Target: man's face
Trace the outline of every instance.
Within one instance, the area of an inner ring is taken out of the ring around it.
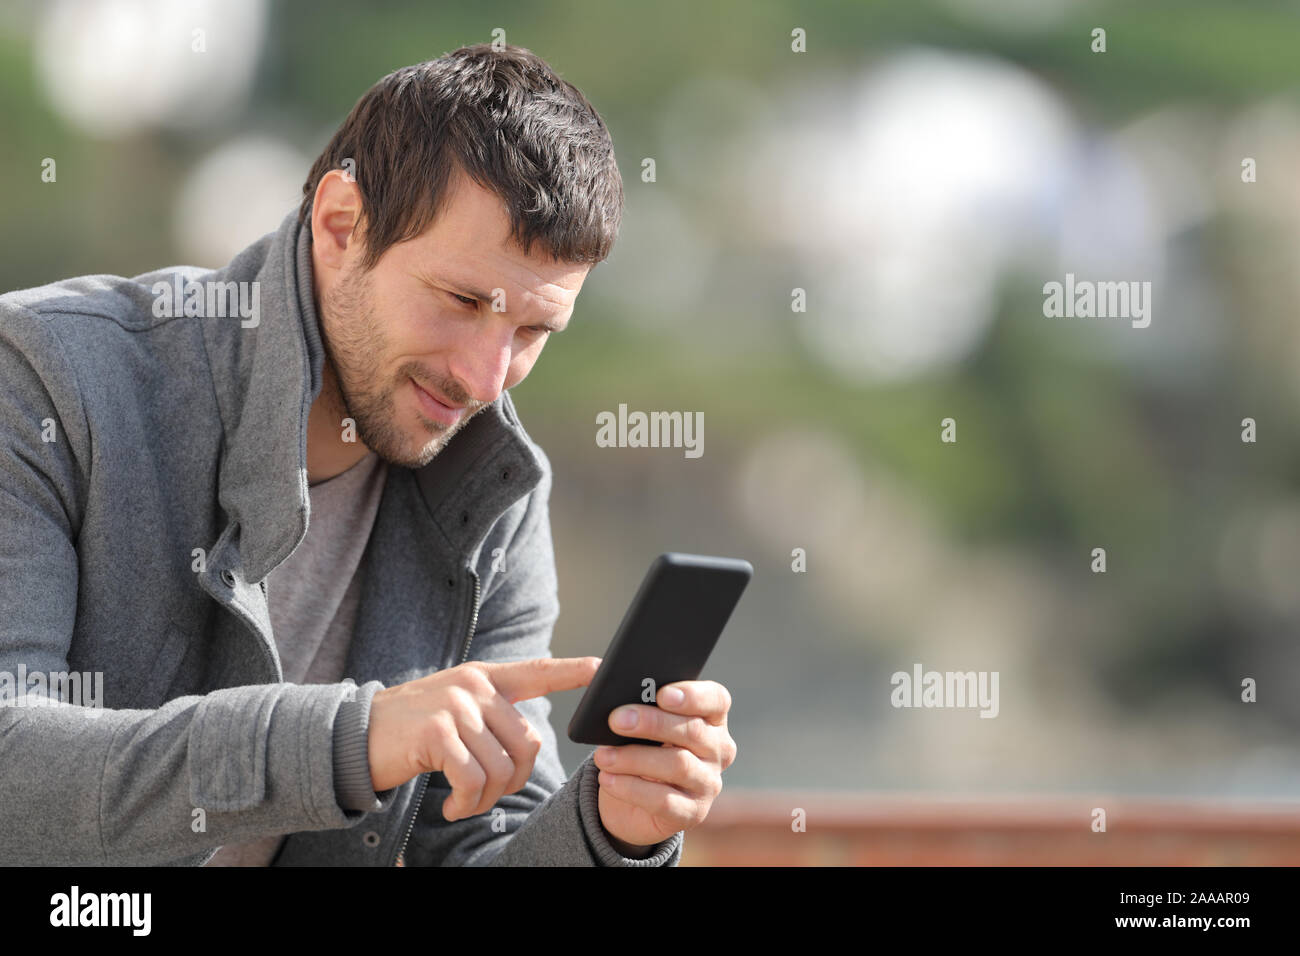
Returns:
[[[566,327],[589,266],[552,262],[542,254],[527,258],[509,239],[509,221],[501,199],[464,176],[456,176],[448,205],[421,236],[389,247],[371,272],[360,270],[361,243],[354,238],[339,255],[337,268],[317,269],[324,349],[339,388],[340,416],[354,419],[359,441],[391,464],[415,468],[427,464],[472,416],[527,376],[549,337]],[[340,195],[337,183],[317,193],[317,201]],[[505,311],[493,311],[493,299],[501,301]]]

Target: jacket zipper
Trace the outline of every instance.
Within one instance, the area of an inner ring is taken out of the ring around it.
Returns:
[[[477,573],[471,572],[473,579],[473,600],[470,621],[457,664],[464,663],[467,658],[476,629],[479,611],[480,589],[480,581]],[[414,804],[414,808],[393,865],[397,867],[404,867],[404,853],[415,824],[420,806],[428,786],[429,774],[422,774],[418,792]]]
[[[458,664],[463,664],[467,659],[472,641],[476,628],[479,611],[480,583],[477,573],[471,572],[473,576],[473,601],[470,622]]]

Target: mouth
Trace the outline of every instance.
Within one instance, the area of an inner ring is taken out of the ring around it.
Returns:
[[[443,401],[421,386],[412,378],[411,383],[421,408],[428,417],[444,425],[454,425],[460,420],[467,406],[458,406]]]

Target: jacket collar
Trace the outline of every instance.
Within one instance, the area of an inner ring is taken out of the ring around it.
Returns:
[[[308,413],[321,388],[324,353],[313,294],[310,227],[298,225],[296,210],[277,229],[240,253],[213,280],[259,282],[260,314],[257,325],[244,328],[241,323],[203,322],[203,332],[224,430],[224,448],[218,476],[218,500],[232,522],[239,525],[239,549],[245,581],[260,582],[297,547],[306,533],[309,511],[306,449]],[[539,483],[548,466],[524,430],[507,391],[496,400],[475,414],[427,466],[413,470],[427,510],[453,550],[468,553],[504,510]],[[488,468],[499,480],[473,481]]]

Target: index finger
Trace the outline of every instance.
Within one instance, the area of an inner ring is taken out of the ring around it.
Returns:
[[[511,703],[560,691],[575,689],[589,684],[601,662],[600,657],[580,657],[576,658],[541,658],[509,662],[482,662],[496,690]]]

